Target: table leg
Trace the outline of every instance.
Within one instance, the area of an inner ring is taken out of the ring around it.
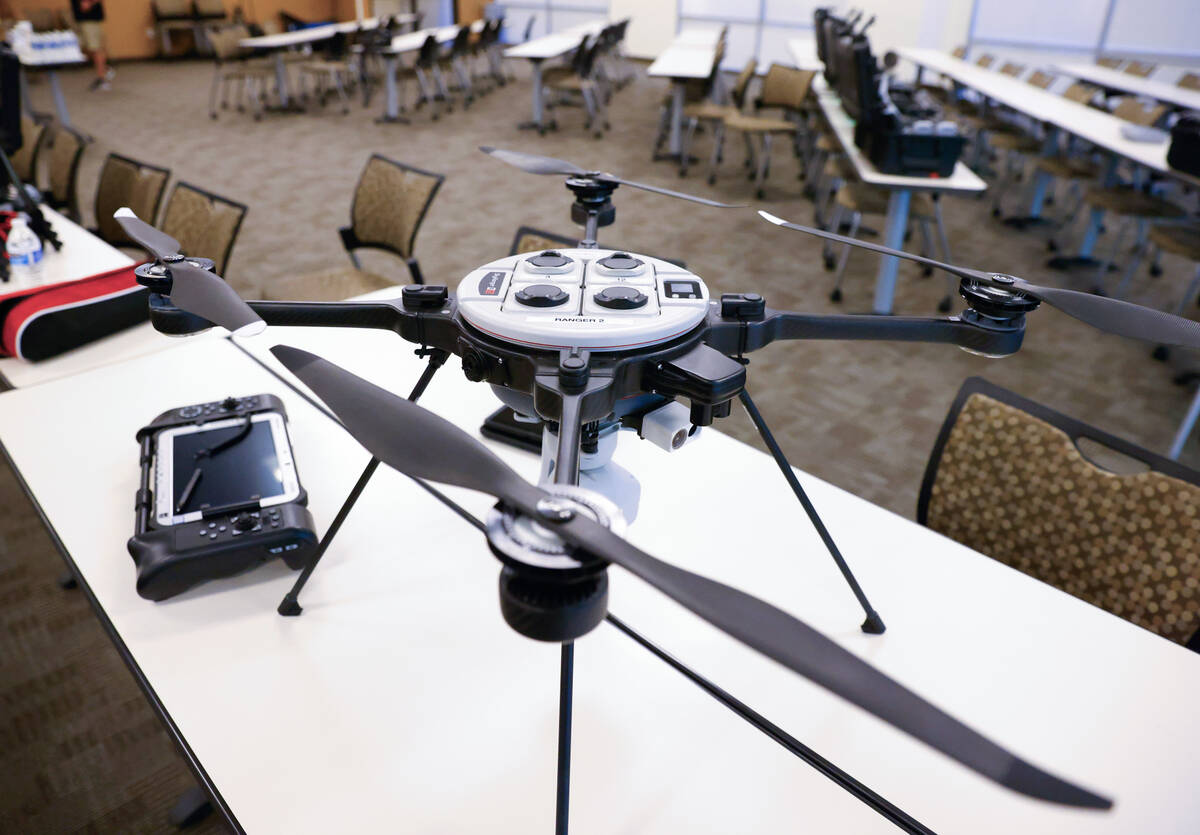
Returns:
[[[884,239],[883,244],[890,248],[902,250],[907,223],[911,198],[911,192],[908,188],[894,189],[890,194],[888,212],[885,222]],[[899,261],[895,256],[881,256],[877,277],[873,308],[875,314],[892,314],[893,301]]]
[[[30,118],[36,120],[38,116],[37,112],[33,109],[32,102],[29,93],[29,87],[27,75],[23,65],[19,70],[19,87],[23,109]]]
[[[542,90],[542,59],[530,59],[532,74],[532,99],[531,108],[532,120],[518,124],[519,129],[535,129],[543,133],[545,129]]]
[[[379,123],[409,123],[408,119],[400,116],[400,103],[399,86],[397,82],[396,75],[399,65],[399,56],[388,54],[384,56],[385,71],[385,110],[382,118],[375,120]]]
[[[281,50],[276,50],[274,56],[276,83],[281,107],[288,108],[290,104],[288,86],[288,80],[285,61]]]
[[[681,133],[685,94],[685,84],[683,80],[673,78],[672,103],[669,142],[669,152],[676,157],[681,153],[682,143]]]
[[[1168,457],[1174,461],[1178,459],[1200,415],[1200,389],[1198,389],[1180,426],[1168,452]]]
[[[1103,209],[1094,207],[1090,210],[1088,224],[1080,247],[1075,255],[1057,256],[1047,261],[1047,266],[1054,269],[1063,270],[1082,267],[1095,269],[1099,263],[1092,255],[1099,236],[1105,213]],[[1106,165],[1106,170],[1101,180],[1103,187],[1110,187],[1116,182],[1117,157],[1110,155]]]
[[[47,73],[48,79],[51,89],[57,116],[61,125],[67,128],[73,128],[67,107],[56,72],[50,69]]]

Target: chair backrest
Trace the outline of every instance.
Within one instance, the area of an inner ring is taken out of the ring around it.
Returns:
[[[1200,541],[1194,522],[1200,515],[1200,474],[976,377],[963,384],[940,432],[921,486],[917,521],[1006,564],[1178,643],[1188,643],[1200,625]],[[1139,464],[1140,473],[1121,475],[1096,465],[1081,453],[1080,441],[1089,449],[1098,446]]]
[[[1000,70],[1002,74],[1013,77],[1019,77],[1026,69],[1025,65],[1012,62],[1005,62]]]
[[[45,126],[37,122],[23,113],[21,119],[22,148],[11,156],[10,160],[17,175],[24,183],[36,185],[37,165],[38,156],[45,136]]]
[[[572,249],[578,247],[578,239],[550,232],[527,226],[522,226],[517,229],[508,255],[514,255],[560,249]],[[686,264],[679,259],[659,258],[686,270]],[[606,244],[599,244],[599,248],[621,250]]]
[[[1063,97],[1081,104],[1087,104],[1093,100],[1099,91],[1097,87],[1083,82],[1076,82],[1062,92]]]
[[[440,46],[435,35],[431,34],[426,37],[418,52],[417,57],[415,61],[416,65],[423,68],[431,67],[438,59],[440,52]]]
[[[985,53],[981,55],[975,61],[976,65],[982,68],[990,68],[996,59],[993,55]]]
[[[72,129],[60,126],[55,132],[49,144],[48,175],[49,193],[55,201],[66,206],[69,214],[78,217],[77,192],[77,184],[79,164],[88,140],[80,134]]]
[[[816,73],[772,62],[764,78],[758,104],[763,107],[778,107],[793,110],[801,110],[808,95]]]
[[[589,59],[589,53],[593,44],[597,40],[589,36],[584,36],[571,56],[570,65],[573,72],[577,75],[582,76],[586,76],[586,66]]]
[[[952,51],[952,57],[961,60],[965,59],[966,55],[966,46],[957,46]]]
[[[243,24],[236,24],[229,26],[210,30],[209,39],[215,59],[219,62],[231,60],[249,53],[241,48],[238,43],[243,39],[249,37],[248,27]]]
[[[1124,59],[1108,56],[1110,57],[1098,57],[1096,60],[1096,64],[1105,68],[1115,70],[1119,69],[1122,64]]]
[[[118,208],[129,207],[139,217],[153,224],[157,216],[160,203],[170,176],[168,169],[143,163],[111,152],[105,159],[100,172],[94,204],[94,213],[98,230],[102,238],[114,245],[133,245],[132,241],[112,216]]]
[[[1157,68],[1157,64],[1151,62],[1131,61],[1124,67],[1123,72],[1140,77],[1146,78],[1153,74]]]
[[[175,19],[190,18],[192,14],[192,3],[187,0],[153,0],[152,7],[156,19]]]
[[[193,0],[193,4],[196,15],[202,18],[224,18],[226,15],[224,0]]]
[[[208,192],[181,180],[175,186],[167,203],[160,228],[179,241],[184,254],[213,259],[217,273],[223,274],[247,210],[244,205]]]
[[[749,58],[740,73],[739,73],[731,90],[730,95],[735,105],[739,110],[743,109],[749,86],[754,77],[757,66],[755,58]]]
[[[525,42],[530,40],[534,26],[536,22],[536,15],[532,15],[528,18],[521,42]]]
[[[464,55],[469,51],[470,45],[471,32],[470,25],[463,25],[458,29],[452,43],[450,54],[456,56]]]
[[[1177,81],[1177,86],[1188,89],[1196,90],[1200,90],[1200,74],[1193,72],[1187,72]]]
[[[371,156],[363,170],[355,190],[351,210],[351,228],[359,245],[385,249],[407,259],[412,257],[417,233],[428,209],[445,177],[406,165],[376,153]]]
[[[1113,111],[1113,114],[1120,118],[1138,125],[1151,126],[1157,124],[1167,111],[1167,105],[1161,103],[1144,101],[1132,96],[1128,96],[1121,99]]]
[[[1030,85],[1043,89],[1047,89],[1055,80],[1055,76],[1040,70],[1033,72],[1027,80]]]

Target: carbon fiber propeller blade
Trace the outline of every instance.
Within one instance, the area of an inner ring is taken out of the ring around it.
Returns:
[[[176,307],[222,326],[239,336],[251,336],[262,332],[266,326],[264,322],[226,281],[208,271],[194,266],[186,260],[178,260],[180,245],[178,241],[138,218],[129,208],[120,208],[113,216],[129,236],[149,252],[168,269],[172,280],[172,286],[169,298]]]
[[[746,204],[728,204],[659,187],[624,179],[604,172],[588,171],[570,162],[554,158],[485,146],[481,146],[479,150],[528,173],[548,175],[583,176],[614,183],[718,208],[742,208]]]
[[[1103,296],[1066,289],[1038,286],[1021,278],[1001,273],[990,273],[949,264],[866,241],[862,241],[819,229],[789,222],[761,210],[757,213],[772,224],[825,239],[908,260],[945,271],[958,277],[973,279],[999,288],[1020,290],[1056,308],[1066,314],[1099,329],[1122,336],[1161,344],[1200,348],[1200,323],[1164,312]]]
[[[376,457],[405,474],[488,493],[527,515],[535,516],[567,542],[631,572],[727,634],[994,781],[1023,794],[1066,805],[1105,809],[1112,801],[1056,777],[1020,759],[910,691],[791,615],[750,595],[656,559],[581,513],[564,522],[549,522],[538,514],[537,503],[550,495],[526,481],[478,441],[444,419],[307,352],[281,345],[271,349],[280,362],[317,394],[343,422],[348,432]]]
[[[179,253],[180,243],[172,237],[161,231],[137,217],[131,209],[122,207],[114,213],[114,217],[128,236],[160,261],[168,257]]]
[[[267,325],[227,282],[213,273],[194,266],[186,261],[166,263],[172,278],[172,289],[169,297],[175,306],[226,328],[238,336],[252,336],[261,333]]]
[[[529,173],[543,175],[581,175],[589,173],[572,163],[554,158],[485,146],[481,146],[480,150],[499,160]]]

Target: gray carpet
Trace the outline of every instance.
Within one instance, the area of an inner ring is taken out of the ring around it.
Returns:
[[[111,93],[87,93],[82,72],[63,78],[73,119],[97,140],[87,151],[80,179],[82,200],[89,207],[99,165],[109,149],[172,168],[175,176],[247,204],[250,208],[226,276],[249,296],[278,276],[345,264],[336,229],[347,222],[352,188],[369,153],[377,152],[448,176],[418,236],[417,253],[428,281],[454,284],[467,270],[506,253],[517,225],[528,224],[570,235],[569,196],[557,178],[524,175],[476,152],[479,144],[532,150],[722,200],[758,203],[740,170],[741,152],[730,153],[716,186],[706,186],[702,171],[681,182],[669,165],[649,160],[664,84],[643,78],[617,95],[611,108],[612,130],[606,142],[589,138],[577,109],[559,112],[560,132],[541,137],[515,128],[528,115],[529,85],[522,65],[518,82],[436,122],[419,112],[411,125],[376,125],[381,100],[342,117],[336,107],[299,116],[269,116],[260,123],[230,111],[214,122],[207,117],[208,65],[184,63],[122,65]],[[1150,361],[1148,346],[1100,334],[1050,309],[1030,315],[1026,346],[1015,357],[992,361],[940,346],[828,343],[778,344],[751,357],[750,389],[794,464],[911,519],[924,465],[953,394],[966,377],[977,374],[1152,449],[1164,451],[1192,393],[1172,384],[1170,368]],[[61,564],[6,471],[0,527],[1,669],[0,831],[159,831],[167,801],[188,784],[187,773],[78,593],[62,593],[52,584]],[[833,277],[823,269],[816,241],[766,225],[750,211],[718,211],[623,188],[617,192],[618,222],[600,238],[646,253],[684,259],[716,292],[759,291],[773,307],[820,312],[869,310],[877,260],[864,252],[852,256],[843,305],[827,300]],[[986,201],[946,198],[946,212],[954,258],[964,264],[1000,269],[1049,283],[1086,280],[1047,272],[1042,238],[1004,228],[990,217]],[[796,165],[787,148],[777,148],[765,208],[785,217],[809,223],[812,205],[801,197]],[[940,276],[925,280],[915,265],[901,267],[896,311],[931,315],[946,286]],[[1192,265],[1167,257],[1162,279],[1138,279],[1136,295],[1164,307],[1179,295]],[[757,442],[748,419],[739,410],[719,427],[746,441]],[[367,257],[366,266],[405,282],[405,267],[384,257]],[[45,84],[33,87],[35,102],[49,106]],[[1194,465],[1200,457],[1193,443],[1183,459]],[[713,484],[713,490],[741,490],[741,484]]]

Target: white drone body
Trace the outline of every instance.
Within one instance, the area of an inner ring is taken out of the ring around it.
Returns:
[[[605,249],[562,249],[511,256],[491,262],[471,272],[459,284],[456,293],[459,313],[472,326],[489,335],[521,345],[539,349],[578,348],[598,352],[617,352],[665,342],[693,330],[705,318],[710,301],[707,287],[699,276],[664,260]]]

